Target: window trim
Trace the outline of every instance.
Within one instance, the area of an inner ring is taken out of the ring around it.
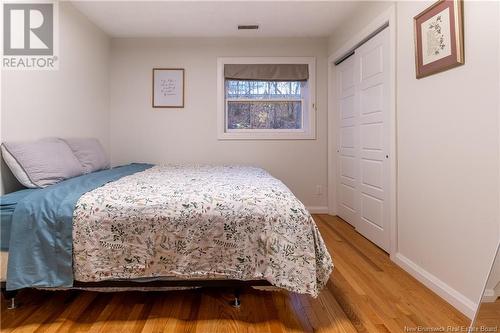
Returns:
[[[217,60],[217,128],[219,140],[311,140],[316,139],[316,61],[315,57],[219,57]],[[302,114],[303,129],[239,129],[235,130],[227,129],[225,88],[224,69],[224,64],[307,64],[309,71],[308,88],[309,102]]]

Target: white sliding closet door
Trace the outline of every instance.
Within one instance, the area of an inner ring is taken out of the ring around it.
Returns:
[[[337,67],[339,124],[338,171],[338,215],[354,226],[356,230],[386,251],[390,249],[389,208],[389,196],[390,168],[388,160],[390,137],[389,120],[389,33],[386,28],[355,50],[355,54]]]
[[[339,115],[338,120],[339,127],[338,130],[339,136],[337,153],[338,159],[337,195],[338,201],[338,215],[357,228],[357,219],[359,207],[358,184],[359,180],[359,118],[358,103],[356,93],[356,89],[358,79],[356,74],[354,56],[352,56],[337,66],[337,75],[338,91],[337,89]]]

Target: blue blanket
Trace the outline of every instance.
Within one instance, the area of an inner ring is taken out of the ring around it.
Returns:
[[[37,191],[40,189],[25,189],[14,192],[0,196],[0,235],[1,233],[0,242],[0,250],[9,250],[9,243],[12,221],[12,216],[16,206],[18,202],[22,201],[24,198],[35,191]]]
[[[29,287],[71,287],[73,283],[72,258],[72,221],[74,209],[79,198],[84,194],[105,184],[119,179],[125,176],[148,169],[153,165],[147,164],[131,164],[129,165],[92,173],[67,180],[40,190],[34,191],[18,202],[13,214],[9,247],[9,255],[7,275],[7,290],[14,290]]]

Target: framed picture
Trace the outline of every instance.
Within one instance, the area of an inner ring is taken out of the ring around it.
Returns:
[[[464,64],[464,43],[463,20],[463,0],[440,0],[425,10],[421,13],[414,17],[415,45],[416,78],[420,78]]]
[[[152,108],[184,108],[184,69],[176,68],[153,68],[152,79],[153,83],[152,104]]]

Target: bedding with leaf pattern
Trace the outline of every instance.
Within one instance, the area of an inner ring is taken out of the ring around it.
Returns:
[[[85,282],[118,279],[154,278],[167,276],[182,279],[208,279],[217,278],[247,280],[265,279],[275,286],[295,292],[317,296],[320,290],[326,283],[333,268],[332,261],[313,219],[304,206],[283,183],[262,169],[256,167],[192,165],[166,165],[155,167],[127,176],[86,193],[78,200],[73,216],[73,261],[74,279]]]

